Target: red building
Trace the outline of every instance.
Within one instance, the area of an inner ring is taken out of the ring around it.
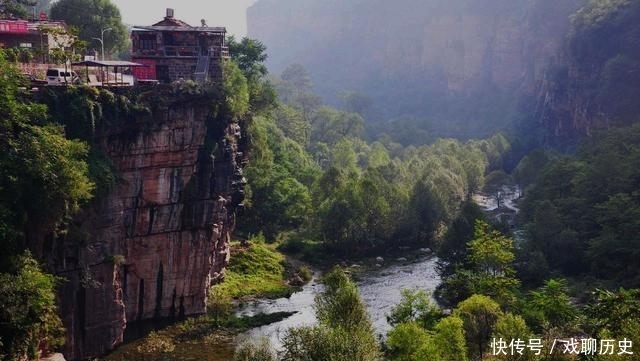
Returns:
[[[191,79],[201,82],[207,80],[218,80],[221,76],[221,59],[229,57],[228,49],[225,42],[226,29],[222,27],[210,27],[206,26],[194,27],[173,17],[173,9],[167,9],[166,17],[162,21],[150,26],[135,26],[131,32],[132,46],[131,58],[133,62],[144,64],[148,66],[133,69],[134,76],[139,79],[156,79],[164,83],[182,79]]]
[[[0,47],[5,48],[18,48],[32,53],[32,61],[42,63],[50,63],[52,59],[49,59],[51,52],[56,49],[66,51],[70,51],[75,38],[68,34],[66,25],[62,22],[52,21],[0,20]]]

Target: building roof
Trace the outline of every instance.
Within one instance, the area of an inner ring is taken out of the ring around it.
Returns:
[[[134,26],[133,30],[159,31],[182,32],[192,32],[215,33],[223,34],[227,32],[225,27],[210,27],[204,26],[196,27],[192,26],[181,20],[174,18],[173,13],[174,15],[173,9],[167,9],[166,15],[163,20],[150,26]]]
[[[152,26],[134,26],[133,30],[161,31],[182,32],[192,32],[215,33],[226,33],[226,27],[187,27],[165,26],[158,26],[154,25]]]
[[[155,24],[152,25],[155,26],[160,26],[179,27],[192,27],[184,21],[168,16],[161,21]]]

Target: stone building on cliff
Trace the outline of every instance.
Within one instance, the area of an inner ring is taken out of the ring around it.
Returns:
[[[201,82],[207,80],[215,80],[221,78],[221,60],[230,56],[225,41],[226,29],[222,27],[208,27],[203,22],[202,26],[195,27],[175,18],[173,9],[167,9],[165,19],[151,26],[135,26],[131,34],[132,46],[131,57],[133,62],[148,65],[134,70],[134,74],[137,79],[156,79],[164,83],[182,79],[191,79]]]

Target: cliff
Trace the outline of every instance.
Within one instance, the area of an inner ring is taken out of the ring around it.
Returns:
[[[141,97],[144,111],[135,112],[127,111],[132,105],[123,97],[102,92],[87,109],[99,109],[100,118],[92,137],[93,148],[106,156],[116,182],[75,218],[67,235],[60,235],[44,245],[44,256],[52,270],[64,279],[59,292],[60,310],[68,336],[65,356],[69,359],[81,359],[102,355],[123,341],[123,333],[128,324],[144,320],[181,317],[205,312],[209,285],[224,278],[224,268],[229,258],[229,237],[234,228],[236,212],[243,199],[244,178],[241,167],[241,130],[237,121],[216,113],[215,99],[210,96],[180,96],[165,89],[148,93]],[[53,112],[64,113],[66,95],[57,94]]]
[[[556,60],[539,84],[538,101],[530,127],[538,127],[545,130],[542,142],[563,148],[572,147],[583,137],[618,126],[627,126],[639,120],[640,104],[637,100],[640,96],[640,48],[638,44],[640,29],[640,2],[617,0],[608,2],[602,1],[593,2],[577,11],[573,17],[566,43]]]
[[[355,90],[372,97],[384,118],[406,114],[421,117],[433,117],[441,123],[454,121],[471,131],[494,131],[515,106],[520,93],[534,93],[536,83],[542,79],[544,71],[561,46],[569,26],[568,17],[582,1],[578,0],[480,0],[428,0],[374,1],[260,0],[248,10],[248,35],[264,42],[270,54],[268,64],[272,72],[278,73],[291,63],[299,63],[309,70],[319,93],[334,103],[340,91]],[[479,120],[493,125],[468,125]]]

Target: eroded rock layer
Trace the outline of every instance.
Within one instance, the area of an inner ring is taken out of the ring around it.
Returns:
[[[128,323],[156,318],[177,317],[205,312],[209,284],[221,279],[229,257],[229,237],[235,223],[235,210],[242,199],[244,180],[239,158],[238,141],[241,135],[239,124],[212,119],[210,107],[205,104],[174,104],[155,112],[150,123],[143,127],[131,127],[126,124],[98,131],[95,143],[111,160],[119,178],[116,186],[84,211],[76,221],[73,240],[58,241],[52,253],[53,263],[58,274],[66,279],[61,286],[60,309],[68,335],[66,359],[80,359],[103,354],[122,342],[124,329]]]

